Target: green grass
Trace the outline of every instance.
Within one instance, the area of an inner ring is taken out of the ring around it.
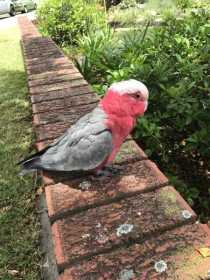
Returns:
[[[38,242],[39,226],[35,211],[35,198],[36,194],[34,182],[31,176],[24,178],[18,176],[19,167],[16,164],[21,157],[27,153],[33,140],[33,136],[31,124],[31,117],[30,104],[27,97],[27,89],[26,76],[23,63],[20,44],[20,35],[18,27],[14,27],[0,30],[0,52],[1,56],[0,63],[0,279],[3,280],[17,279],[32,280],[41,278],[39,273],[40,269],[39,261],[40,255],[38,248]]]

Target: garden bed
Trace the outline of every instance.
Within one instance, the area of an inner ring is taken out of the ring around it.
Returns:
[[[168,9],[159,10],[152,14],[153,18],[160,15],[164,22],[162,26],[151,26],[151,19],[145,11],[142,15],[146,20],[145,25],[138,25],[138,18],[131,13],[138,13],[132,7],[121,11],[121,18],[116,19],[113,15],[113,10],[119,9],[118,7],[110,8],[107,15],[111,21],[115,20],[126,29],[115,32],[118,28],[108,28],[103,7],[92,4],[91,9],[79,14],[80,18],[83,18],[84,28],[75,34],[72,25],[76,27],[77,21],[63,22],[58,20],[57,29],[53,29],[53,18],[57,20],[56,7],[50,18],[46,17],[47,6],[40,10],[39,17],[39,26],[44,33],[49,35],[61,45],[66,53],[75,60],[75,64],[86,79],[100,95],[103,95],[108,86],[115,81],[132,78],[142,80],[148,87],[150,91],[150,99],[149,106],[144,118],[139,119],[133,135],[144,148],[148,155],[160,165],[184,197],[196,211],[203,220],[207,221],[210,217],[209,178],[210,141],[209,137],[210,129],[209,119],[210,85],[209,61],[210,55],[208,46],[210,29],[209,14],[210,1],[177,1],[179,5]],[[69,0],[64,11],[64,18],[69,16],[68,5],[75,5],[75,16],[78,6]],[[101,14],[100,21],[97,19],[95,7]],[[65,39],[65,34],[69,35]]]

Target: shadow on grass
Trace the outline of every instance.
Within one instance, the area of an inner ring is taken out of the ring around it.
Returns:
[[[37,243],[38,225],[37,218],[35,214],[35,207],[36,187],[34,184],[32,176],[28,176],[25,178],[18,177],[19,168],[16,164],[21,157],[27,153],[33,139],[31,120],[31,107],[28,96],[26,76],[24,71],[12,71],[4,69],[4,65],[0,65],[0,158],[0,248],[0,278],[9,280],[15,278],[8,272],[11,270],[17,270],[17,279],[40,279],[39,274],[39,253]]]

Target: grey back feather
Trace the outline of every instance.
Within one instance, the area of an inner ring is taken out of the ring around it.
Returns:
[[[112,151],[112,136],[111,132],[107,128],[105,122],[107,117],[104,111],[97,106],[94,110],[77,121],[75,125],[68,129],[65,134],[58,138],[55,142],[51,144],[49,149],[40,157],[40,168],[48,170],[69,171],[90,170],[94,169],[104,162],[104,161]]]

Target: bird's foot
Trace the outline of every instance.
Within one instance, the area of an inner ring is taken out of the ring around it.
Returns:
[[[108,170],[104,169],[102,170],[97,170],[95,173],[96,176],[101,178],[102,177],[111,177],[113,174]]]
[[[117,165],[107,165],[109,166],[105,166],[105,170],[107,170],[113,175],[117,175],[123,170],[123,166]]]

